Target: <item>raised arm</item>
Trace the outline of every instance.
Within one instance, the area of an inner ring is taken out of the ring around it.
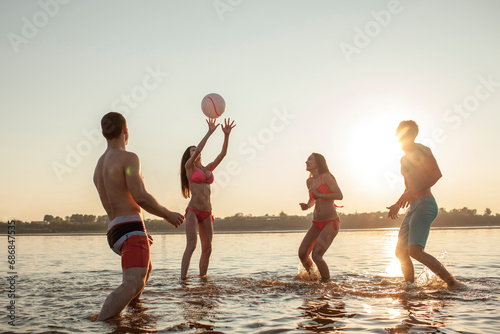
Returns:
[[[197,158],[201,153],[208,139],[213,133],[219,125],[219,124],[215,125],[215,119],[208,119],[207,122],[209,128],[206,134],[202,139],[199,144],[198,144],[194,153],[186,163],[185,166],[186,169],[190,169],[193,165]]]
[[[221,152],[220,153],[215,159],[212,163],[208,164],[207,167],[210,171],[213,171],[220,163],[223,159],[227,153],[227,152],[229,137],[231,130],[236,126],[233,121],[229,119],[225,119],[224,121],[224,125],[222,128],[222,130],[224,134],[224,140]]]
[[[146,211],[152,214],[163,218],[176,227],[182,224],[184,217],[177,213],[169,211],[168,209],[158,203],[154,197],[146,191],[140,167],[140,161],[137,155],[129,153],[126,159],[125,167],[126,165],[125,176],[127,186],[133,199],[138,205]]]

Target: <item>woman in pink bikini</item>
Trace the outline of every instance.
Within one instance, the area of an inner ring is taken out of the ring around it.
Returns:
[[[191,146],[187,148],[182,157],[180,169],[181,179],[181,187],[182,193],[185,198],[192,197],[185,212],[186,248],[182,258],[181,273],[181,279],[186,279],[192,255],[196,247],[197,239],[197,228],[198,226],[202,250],[199,266],[200,273],[200,277],[204,277],[207,273],[211,251],[213,229],[212,224],[214,220],[212,210],[210,198],[211,192],[210,185],[214,180],[213,170],[218,166],[225,156],[227,151],[230,132],[235,125],[229,120],[225,120],[222,130],[224,133],[224,140],[222,150],[213,162],[203,167],[201,160],[201,153],[208,139],[220,124],[215,125],[215,119],[207,120],[209,128],[207,133],[201,141],[198,146]]]
[[[329,171],[325,158],[320,154],[316,153],[312,153],[306,161],[306,170],[310,172],[310,177],[307,179],[306,184],[309,191],[309,199],[307,203],[300,203],[301,209],[306,210],[315,205],[312,224],[305,236],[299,248],[299,257],[307,272],[311,274],[312,261],[315,263],[320,273],[322,280],[328,280],[330,276],[329,270],[327,265],[323,258],[324,253],[326,252],[336,236],[339,230],[340,224],[340,220],[335,208],[334,200],[342,200],[343,196],[334,176]],[[310,256],[312,252],[312,260]]]

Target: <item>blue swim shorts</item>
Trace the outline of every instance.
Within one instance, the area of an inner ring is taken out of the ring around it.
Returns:
[[[425,247],[432,223],[437,216],[438,212],[438,207],[434,197],[425,196],[420,198],[411,205],[400,227],[398,238],[398,248],[407,249],[409,245],[418,245]]]

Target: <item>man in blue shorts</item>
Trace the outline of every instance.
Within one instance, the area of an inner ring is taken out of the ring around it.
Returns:
[[[424,251],[431,225],[438,213],[438,207],[430,189],[442,176],[440,169],[430,149],[422,144],[415,143],[415,139],[418,133],[418,125],[412,120],[400,122],[396,134],[405,154],[401,160],[401,172],[404,178],[405,186],[405,191],[395,204],[387,208],[389,212],[388,216],[392,219],[396,219],[400,208],[409,208],[400,228],[396,250],[396,255],[400,262],[405,281],[414,282],[414,269],[411,257],[425,265],[452,288],[458,283],[455,279],[437,259]]]

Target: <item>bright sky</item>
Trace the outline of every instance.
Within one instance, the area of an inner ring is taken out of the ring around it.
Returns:
[[[100,134],[100,118],[111,109],[125,114],[131,135],[127,149],[140,155],[147,190],[171,210],[184,212],[187,202],[180,193],[179,170],[181,155],[188,145],[196,145],[208,129],[199,105],[204,94],[216,91],[226,99],[226,115],[238,123],[230,138],[228,155],[215,172],[213,207],[217,218],[240,213],[257,215],[285,213],[304,214],[297,203],[307,201],[305,161],[311,152],[323,153],[344,194],[344,213],[385,210],[404,191],[398,167],[402,153],[393,134],[400,120],[413,119],[421,126],[417,140],[432,148],[444,176],[433,189],[439,206],[450,209],[465,207],[500,212],[499,190],[500,96],[500,19],[500,1],[487,1],[373,1],[209,0],[201,1],[4,0],[0,2],[0,110],[1,170],[0,219],[42,220],[43,215],[105,214],[91,179],[95,164],[107,146]],[[219,129],[211,138],[202,155],[205,162],[211,161],[221,149],[223,135]]]

